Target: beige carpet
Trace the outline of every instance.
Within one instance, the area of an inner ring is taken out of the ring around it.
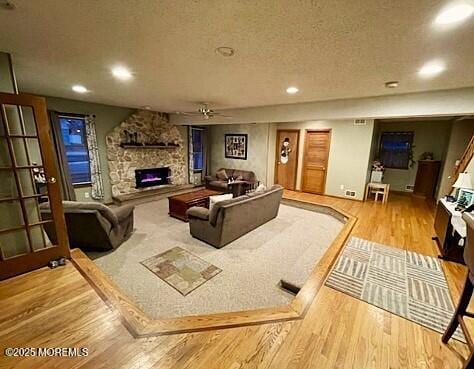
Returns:
[[[315,265],[344,225],[332,216],[287,205],[281,205],[278,217],[222,248],[218,250],[190,236],[188,224],[168,216],[168,201],[166,199],[136,206],[135,217],[136,230],[129,240],[110,253],[88,253],[98,266],[115,281],[117,285],[149,315],[154,318],[165,318],[262,308],[286,304],[294,297],[278,287],[279,280],[290,271],[299,280],[305,280]],[[139,262],[174,247],[181,247],[221,269],[220,273],[184,297],[177,291],[161,280]]]

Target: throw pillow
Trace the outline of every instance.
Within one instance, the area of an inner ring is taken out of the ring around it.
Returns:
[[[224,194],[222,195],[218,195],[210,196],[209,199],[209,211],[211,211],[214,205],[219,202],[222,201],[228,200],[233,198],[233,195],[231,194]]]
[[[216,175],[217,179],[222,180],[227,180],[228,178],[228,176],[225,170],[223,169],[222,169],[218,171],[217,170]]]

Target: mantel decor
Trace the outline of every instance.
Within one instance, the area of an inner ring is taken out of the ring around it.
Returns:
[[[225,157],[235,159],[247,160],[248,136],[247,134],[225,134]]]

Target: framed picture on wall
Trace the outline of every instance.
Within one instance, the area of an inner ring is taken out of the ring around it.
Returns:
[[[227,158],[247,160],[248,136],[247,134],[225,134],[225,157]]]

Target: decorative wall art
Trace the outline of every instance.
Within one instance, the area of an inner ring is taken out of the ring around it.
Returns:
[[[289,156],[292,151],[292,149],[290,146],[290,139],[286,137],[282,143],[282,145],[280,151],[280,163],[283,164],[287,164],[289,160]]]
[[[228,158],[247,160],[248,134],[225,134],[225,157]]]

